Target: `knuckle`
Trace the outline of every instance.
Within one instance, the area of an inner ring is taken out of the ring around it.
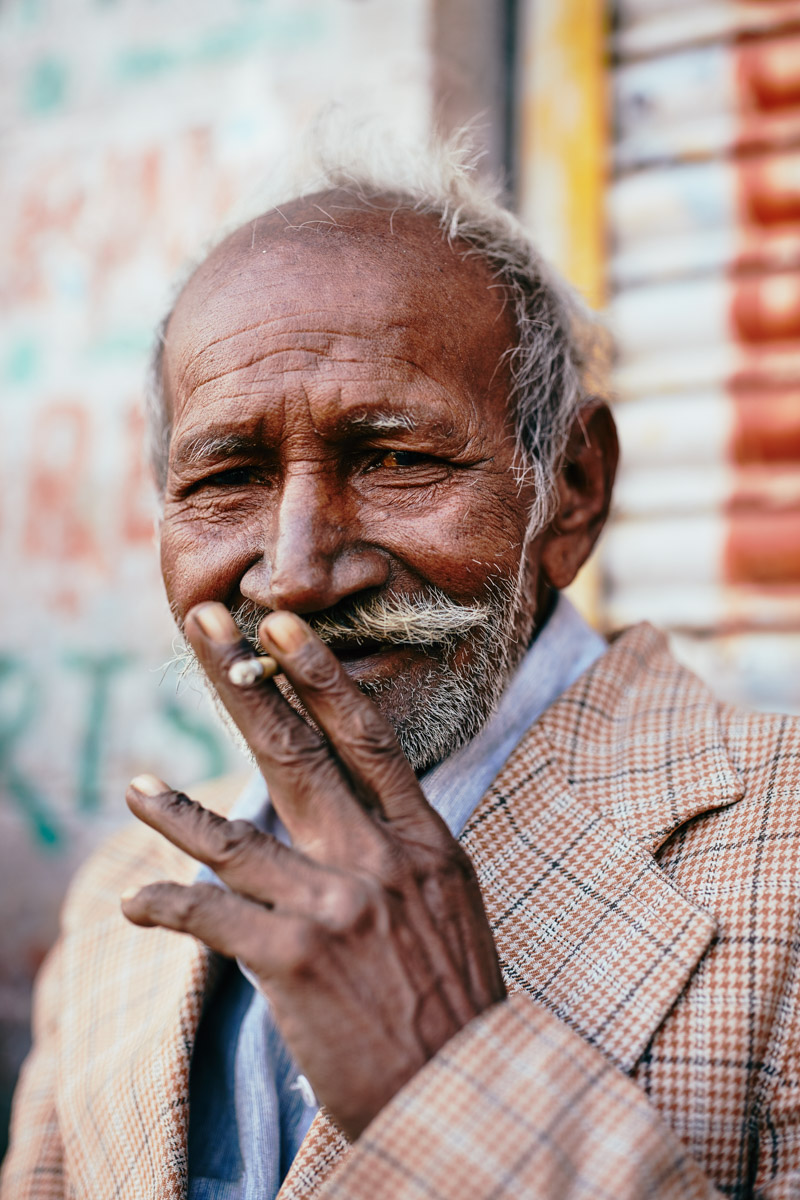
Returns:
[[[388,754],[397,750],[397,744],[394,732],[374,705],[368,702],[357,705],[349,715],[349,740],[353,746],[372,754]]]
[[[406,827],[406,831],[410,845],[416,847],[415,857],[423,871],[434,873],[470,874],[474,873],[471,859],[464,848],[455,838],[443,820],[435,813],[428,812],[413,824]]]
[[[185,793],[177,791],[168,792],[166,799],[163,800],[163,806],[166,812],[174,814],[183,817],[190,812],[197,811],[201,808],[197,803],[189,798]]]
[[[203,890],[192,887],[188,887],[172,893],[169,903],[170,913],[177,927],[182,930],[190,930],[204,914],[207,906],[207,898]]]
[[[471,881],[477,878],[473,862],[462,846],[451,837],[448,845],[444,848],[446,868],[449,873]]]
[[[215,829],[213,837],[213,848],[211,853],[212,865],[219,867],[230,867],[252,852],[260,838],[259,832],[250,822],[243,820],[235,820],[222,823]]]
[[[455,840],[448,829],[443,825],[434,829],[432,836],[432,846],[435,860],[439,863],[440,869],[448,873],[466,874],[472,872],[472,862],[463,847]]]
[[[378,902],[378,889],[369,885],[366,880],[352,877],[343,877],[333,881],[327,885],[323,902],[321,906],[320,915],[328,929],[337,934],[342,934],[352,931],[359,931],[372,924],[372,919]]]
[[[370,864],[371,871],[383,889],[396,892],[404,892],[416,877],[411,861],[402,846],[391,838],[384,838]]]
[[[456,842],[449,846],[444,846],[434,853],[431,860],[420,870],[420,881],[423,886],[434,886],[441,891],[471,887],[478,880],[472,863],[468,855]]]
[[[322,751],[321,743],[315,738],[306,725],[296,721],[282,723],[270,736],[264,751],[266,757],[275,765],[281,767],[303,768],[311,767],[320,759]]]
[[[294,670],[305,687],[313,691],[326,692],[332,689],[341,690],[342,678],[342,668],[332,652],[323,643],[311,641],[306,644],[294,665]]]
[[[254,652],[253,647],[246,638],[242,637],[237,641],[223,645],[215,642],[217,661],[221,670],[227,672],[234,662],[243,659],[252,658]]]

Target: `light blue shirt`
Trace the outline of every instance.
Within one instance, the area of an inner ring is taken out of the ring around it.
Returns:
[[[189,1200],[273,1200],[318,1109],[312,1091],[294,1064],[273,1021],[267,1001],[235,964],[230,964],[203,1015],[193,1055],[190,1081]],[[548,706],[606,651],[606,642],[588,626],[564,596],[559,596],[550,616],[509,681],[490,720],[470,742],[427,772],[420,782],[426,797],[458,838],[478,803],[529,728]],[[255,774],[230,815],[250,820],[261,829],[285,837],[260,775]],[[203,867],[199,878],[212,875]]]

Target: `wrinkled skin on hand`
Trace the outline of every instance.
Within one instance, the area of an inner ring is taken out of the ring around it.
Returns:
[[[386,720],[298,615],[276,612],[263,621],[259,636],[326,737],[324,742],[287,703],[271,680],[246,688],[234,688],[226,675],[233,661],[253,655],[223,604],[209,603],[195,607],[186,620],[186,633],[208,676],[254,752],[274,804],[292,839],[291,849],[246,822],[226,820],[148,776],[127,792],[133,813],[220,876],[229,891],[205,883],[186,887],[168,882],[152,884],[122,902],[126,917],[140,926],[158,926],[193,934],[219,953],[243,960],[267,996],[285,1041],[320,1099],[349,1137],[356,1138],[384,1105],[460,1028],[506,994],[472,863],[427,801]]]

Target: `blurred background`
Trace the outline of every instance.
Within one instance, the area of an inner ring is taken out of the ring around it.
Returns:
[[[648,618],[670,630],[677,652],[724,696],[767,709],[800,709],[800,0],[170,0],[0,0],[0,305],[0,614],[0,1153],[13,1081],[27,1046],[31,980],[56,931],[59,904],[71,872],[99,839],[127,818],[122,793],[131,774],[148,769],[180,784],[242,768],[198,694],[169,669],[173,631],[159,581],[153,542],[154,509],[142,455],[142,383],[152,328],[169,305],[175,276],[243,196],[249,197],[324,104],[334,99],[380,114],[405,138],[422,139],[434,121],[448,130],[476,117],[487,170],[502,173],[511,200],[550,258],[608,319],[620,345],[614,384],[624,454],[614,516],[597,554],[573,590],[580,605],[601,630]]]

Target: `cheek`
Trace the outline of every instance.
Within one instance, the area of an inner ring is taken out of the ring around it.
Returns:
[[[200,522],[186,520],[167,514],[163,522],[160,549],[162,573],[168,598],[176,614],[183,619],[193,605],[206,600],[218,600],[226,604],[236,593],[238,583],[252,558],[251,544],[246,525],[238,526],[232,524],[223,529],[219,527],[209,530]]]
[[[382,540],[386,549],[421,577],[441,588],[455,599],[468,599],[481,593],[491,578],[516,576],[527,523],[525,509],[516,495],[492,489],[471,489],[468,495],[453,497],[432,506],[424,516],[417,514],[412,518],[399,512],[389,519]]]

